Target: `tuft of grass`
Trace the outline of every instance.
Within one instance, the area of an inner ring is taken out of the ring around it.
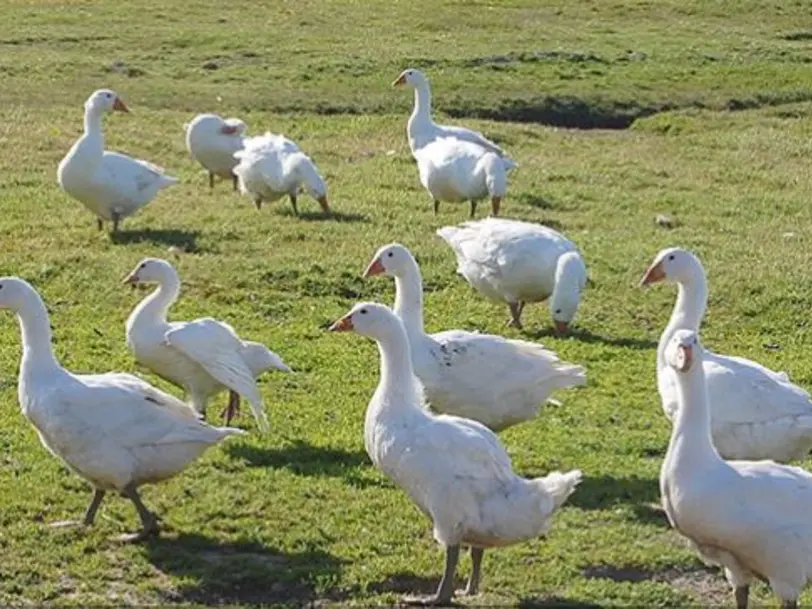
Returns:
[[[486,553],[482,595],[471,604],[534,607],[677,606],[731,602],[721,572],[705,569],[659,513],[657,477],[670,433],[654,385],[654,348],[674,301],[674,289],[639,290],[635,285],[658,249],[676,244],[695,250],[708,270],[711,292],[703,340],[715,350],[751,357],[810,386],[812,371],[807,349],[810,262],[812,111],[808,90],[810,40],[797,29],[808,15],[804,4],[767,0],[610,3],[508,0],[495,4],[474,0],[263,3],[234,0],[226,8],[200,0],[124,3],[107,0],[5,0],[0,28],[0,185],[3,250],[0,273],[23,276],[41,290],[51,312],[58,357],[72,371],[136,370],[165,389],[177,391],[136,366],[124,343],[124,320],[145,292],[125,289],[119,281],[144,256],[170,257],[174,246],[184,290],[171,318],[215,317],[230,322],[244,337],[265,342],[290,362],[297,375],[267,374],[260,383],[273,427],[267,436],[252,434],[212,450],[177,479],[144,490],[145,501],[163,516],[168,529],[162,539],[139,546],[118,546],[107,538],[138,522],[126,500],[108,499],[93,530],[50,530],[44,523],[80,514],[91,497],[88,488],[45,452],[15,404],[20,339],[14,318],[0,314],[0,480],[0,604],[257,604],[321,602],[363,605],[394,602],[404,593],[432,590],[439,579],[442,559],[427,523],[401,491],[370,466],[363,449],[363,412],[378,379],[377,351],[368,341],[325,333],[324,327],[361,299],[393,301],[391,281],[359,279],[371,255],[381,244],[400,240],[418,255],[426,285],[427,329],[467,328],[538,340],[589,371],[587,387],[557,394],[563,405],[501,435],[519,473],[529,476],[578,466],[586,480],[558,516],[549,537]],[[507,311],[484,300],[455,275],[454,256],[434,234],[436,227],[466,220],[466,206],[442,205],[437,217],[419,183],[403,132],[412,97],[388,84],[406,65],[425,69],[434,87],[436,109],[496,138],[521,165],[511,174],[505,216],[553,225],[579,243],[592,280],[570,337],[553,337],[545,305],[528,308],[524,335],[504,327]],[[296,140],[324,172],[337,217],[326,220],[305,197],[297,219],[283,201],[257,209],[223,182],[209,193],[205,175],[184,151],[182,126],[195,112],[242,116],[253,133],[282,132]],[[157,162],[181,180],[111,236],[96,232],[92,215],[57,189],[55,167],[81,130],[83,100],[102,85],[116,89],[134,112],[105,121],[107,146]],[[632,127],[623,130],[549,128],[538,122],[579,127]],[[668,231],[654,221],[661,213],[675,220]],[[768,601],[770,591],[759,585],[754,601]]]

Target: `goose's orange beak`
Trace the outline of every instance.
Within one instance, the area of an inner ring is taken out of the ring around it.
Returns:
[[[392,82],[392,87],[395,87],[403,85],[406,83],[406,74],[402,73],[396,80]]]
[[[559,321],[555,320],[554,325],[556,334],[561,335],[565,335],[568,331],[568,323],[564,321]]]
[[[122,280],[122,284],[131,285],[134,289],[139,281],[138,275],[136,271],[134,271],[129,274]]]
[[[662,267],[662,263],[660,261],[648,268],[640,282],[640,286],[647,286],[662,280],[665,279],[665,272]]]
[[[346,316],[334,322],[329,328],[328,331],[333,332],[345,332],[353,330],[353,326],[351,316]]]
[[[691,367],[693,359],[693,347],[691,346],[679,345],[678,347],[680,356],[677,367],[679,371],[683,372],[687,372]]]
[[[325,213],[330,211],[329,203],[327,198],[326,196],[322,196],[317,199],[317,200],[320,205],[322,209]]]
[[[114,102],[113,106],[113,110],[118,111],[129,113],[130,112],[128,108],[121,99],[117,97]]]
[[[364,272],[363,277],[365,278],[376,275],[382,274],[385,272],[385,268],[379,258],[375,258],[368,266]]]

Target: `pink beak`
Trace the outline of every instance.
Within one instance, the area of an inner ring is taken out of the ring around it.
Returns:
[[[374,259],[366,269],[363,275],[364,278],[385,273],[385,268],[379,258]]]

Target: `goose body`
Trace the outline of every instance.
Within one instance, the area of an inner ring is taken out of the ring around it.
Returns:
[[[423,300],[420,270],[411,252],[401,244],[391,244],[378,249],[364,276],[385,273],[395,277],[396,287],[395,314],[403,321],[409,340],[414,371],[424,387],[427,399],[436,411],[473,419],[497,431],[533,418],[555,390],[585,384],[585,371],[582,367],[562,362],[555,354],[538,344],[491,335],[457,330],[426,334],[423,325]]]
[[[511,313],[510,325],[521,328],[521,315],[526,303],[549,301],[549,310],[558,332],[566,331],[576,313],[587,278],[586,266],[575,244],[558,232],[542,225],[501,218],[487,218],[478,221],[440,228],[437,233],[453,250],[457,260],[457,270],[473,288],[490,300],[507,304]]]
[[[330,212],[326,184],[311,158],[303,153],[296,143],[282,135],[268,133],[264,135],[245,139],[243,149],[233,153],[238,162],[234,169],[241,193],[251,196],[259,210],[263,201],[275,201],[287,195],[290,199],[294,212],[298,215],[297,198],[301,188],[318,202],[324,212]]]
[[[747,605],[749,585],[754,576],[765,579],[786,608],[795,607],[801,591],[812,575],[812,513],[809,509],[812,499],[812,475],[801,468],[777,464],[773,461],[724,461],[712,442],[708,397],[704,360],[705,354],[694,331],[681,329],[674,332],[663,354],[676,388],[677,402],[669,447],[661,472],[660,482],[663,505],[672,526],[689,540],[706,562],[723,566],[728,580],[734,588],[737,607],[744,609]]]
[[[713,444],[724,459],[772,459],[779,462],[805,458],[812,447],[812,401],[808,392],[791,382],[785,373],[778,373],[745,358],[722,355],[707,351],[702,363],[708,389]],[[645,285],[664,280],[677,282],[678,296],[672,315],[659,341],[657,352],[657,369],[658,389],[666,416],[673,422],[678,405],[676,382],[664,359],[665,348],[676,331],[684,329],[698,332],[707,304],[707,283],[705,271],[700,261],[691,253],[678,248],[669,248],[658,253],[643,279]]]
[[[267,431],[268,425],[263,404],[255,379],[261,374],[272,368],[286,372],[292,372],[278,355],[260,343],[242,340],[228,324],[209,318],[200,319],[188,322],[168,322],[166,317],[169,308],[177,298],[180,288],[180,280],[174,268],[163,259],[144,259],[124,280],[131,284],[157,282],[159,287],[133,310],[126,323],[127,342],[138,362],[170,382],[184,389],[190,397],[193,407],[203,414],[211,398],[225,390],[230,391],[230,397],[227,420],[234,416],[240,396],[248,400],[261,431]]]
[[[483,549],[508,545],[544,534],[550,527],[552,515],[568,498],[581,479],[581,471],[555,472],[543,478],[528,480],[514,474],[509,457],[493,432],[476,421],[446,415],[434,416],[422,407],[419,380],[413,374],[408,339],[403,324],[386,306],[362,302],[332,326],[332,330],[353,330],[378,342],[381,361],[381,379],[367,409],[364,428],[366,450],[376,467],[393,480],[434,523],[434,537],[446,550],[446,570],[433,602],[444,603],[451,600],[453,577],[461,544],[470,546],[474,566],[466,592],[477,593]]]
[[[144,528],[137,538],[157,534],[157,518],[143,506],[136,489],[143,484],[160,482],[178,474],[209,447],[232,435],[244,433],[238,429],[212,427],[201,420],[189,406],[132,375],[120,373],[78,375],[61,368],[53,354],[49,318],[42,299],[30,285],[17,277],[0,278],[0,308],[10,309],[17,314],[21,326],[23,350],[19,381],[19,401],[23,414],[34,427],[43,445],[78,475],[90,483],[96,490],[83,524],[91,525],[106,491],[117,491],[131,499],[139,512]]]
[[[76,199],[97,216],[98,225],[101,230],[103,221],[111,221],[115,232],[121,219],[131,215],[154,199],[159,191],[177,182],[176,178],[166,175],[163,169],[151,163],[115,152],[105,151],[102,129],[102,115],[113,110],[129,112],[127,108],[114,91],[98,90],[85,103],[84,133],[75,143],[59,164],[57,174],[59,185],[67,194]]]
[[[213,189],[215,176],[233,181],[233,186],[236,191],[238,184],[237,177],[233,171],[238,162],[234,154],[243,148],[243,142],[246,125],[242,120],[234,118],[225,119],[215,114],[199,114],[185,125],[185,141],[187,150],[191,156],[205,168],[209,175],[209,186]]]

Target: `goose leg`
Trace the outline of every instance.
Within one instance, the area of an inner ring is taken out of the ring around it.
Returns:
[[[261,196],[257,196],[254,198],[254,202],[257,209],[260,210],[262,205],[262,198]]]
[[[103,222],[101,218],[97,218],[97,228],[99,231],[103,230]]]
[[[239,183],[238,177],[236,174],[232,174],[232,177],[233,191],[237,192],[238,188],[238,181]]]
[[[435,199],[434,198],[433,204],[434,214],[437,215],[439,210],[439,204],[440,204],[439,200]]]
[[[49,526],[53,528],[60,528],[74,526],[81,524],[85,526],[91,526],[94,522],[97,511],[105,496],[106,491],[99,489],[95,489],[94,495],[82,521],[81,522],[73,520],[61,521],[51,523]]]
[[[133,502],[141,520],[143,528],[140,532],[133,534],[126,534],[119,537],[119,541],[130,542],[142,541],[158,535],[160,530],[157,516],[148,510],[141,499],[134,484],[131,483],[122,490],[122,494]]]
[[[229,391],[229,400],[227,406],[220,415],[225,417],[225,424],[229,425],[234,416],[239,412],[240,398],[239,394],[233,391]]]
[[[496,218],[499,214],[499,212],[502,198],[498,196],[493,196],[491,200],[492,206],[492,216]]]
[[[464,594],[467,595],[474,595],[478,594],[478,590],[480,579],[481,564],[484,552],[484,549],[480,548],[470,547],[470,553],[472,561],[472,569]]]
[[[459,545],[446,547],[446,561],[444,574],[442,578],[435,594],[427,598],[405,598],[404,603],[412,605],[432,605],[447,606],[451,601],[453,594],[453,580],[457,565],[460,551]]]
[[[470,217],[471,219],[475,218],[476,207],[477,205],[476,201],[471,200],[473,201],[470,201]]]
[[[112,218],[113,225],[112,232],[115,233],[118,231],[120,219],[120,214],[117,212],[112,212],[111,216]]]
[[[514,327],[518,329],[522,329],[521,318],[522,311],[524,306],[522,302],[517,303],[508,303],[509,308],[511,316],[511,319],[507,323],[507,327]]]
[[[209,178],[209,186],[211,190],[212,188],[213,190],[214,186],[215,177],[213,173],[209,172],[208,176]]]
[[[290,197],[290,202],[291,202],[294,213],[294,214],[298,216],[297,201],[297,197],[295,194],[291,194]]]
[[[781,605],[782,609],[797,609],[797,600],[784,600]]]
[[[734,592],[735,600],[737,609],[747,609],[748,605],[749,589],[749,584],[744,586],[737,586]]]

